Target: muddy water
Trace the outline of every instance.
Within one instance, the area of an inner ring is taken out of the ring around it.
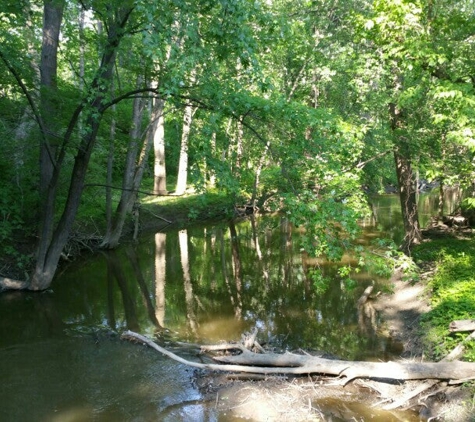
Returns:
[[[186,420],[195,421],[230,420],[216,412],[214,405],[201,402],[201,397],[193,382],[193,371],[144,347],[120,341],[117,333],[129,329],[151,336],[164,332],[168,340],[211,343],[223,340],[239,340],[243,332],[259,328],[259,341],[287,351],[302,348],[328,353],[345,359],[360,360],[388,359],[400,352],[400,348],[383,334],[379,317],[375,314],[368,318],[359,314],[356,304],[357,299],[370,282],[385,283],[374,274],[364,273],[355,274],[356,288],[348,290],[336,274],[336,268],[328,263],[309,260],[302,254],[298,241],[300,234],[281,218],[263,218],[258,220],[224,223],[144,236],[138,245],[126,245],[117,251],[102,253],[64,268],[49,291],[41,293],[8,293],[0,296],[0,421],[119,421]],[[325,293],[316,289],[311,273],[314,269],[334,281]],[[367,228],[367,240],[375,236],[375,228]]]

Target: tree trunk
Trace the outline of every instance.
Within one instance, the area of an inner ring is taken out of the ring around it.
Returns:
[[[142,98],[138,97],[134,99],[132,115],[132,126],[129,133],[130,140],[128,146],[122,184],[121,197],[111,224],[110,229],[106,233],[100,247],[111,249],[117,247],[121,236],[127,215],[132,210],[137,194],[134,185],[135,168],[137,159],[139,143],[141,136],[141,123],[143,115],[144,107]],[[137,79],[137,89],[141,86],[143,78],[140,75]]]
[[[53,201],[49,198],[54,170],[58,164],[56,154],[58,147],[57,119],[59,112],[57,100],[57,57],[60,31],[64,6],[64,1],[49,0],[44,2],[42,46],[40,60],[40,112],[43,125],[43,136],[41,140],[39,151],[39,167],[40,171],[39,186],[40,201],[39,208],[40,212],[39,219],[40,223],[39,230],[40,243],[37,253],[37,259],[41,261],[45,259],[47,251],[43,244],[51,239],[54,227],[54,198],[57,192],[53,192]]]
[[[444,215],[444,190],[445,186],[443,177],[441,177],[439,182],[438,201],[438,219],[442,219]]]
[[[412,245],[420,243],[421,239],[422,239],[418,216],[418,210],[416,194],[416,189],[413,176],[412,168],[409,159],[402,155],[399,151],[395,150],[394,153],[399,190],[401,209],[405,235],[400,249],[407,255],[410,256],[410,250]]]
[[[401,209],[405,235],[400,248],[406,255],[410,256],[410,250],[412,245],[420,243],[422,237],[419,223],[417,197],[417,189],[411,164],[411,155],[407,137],[409,136],[404,129],[403,112],[393,103],[389,104],[390,121],[395,143],[394,154],[400,199]]]
[[[101,119],[105,109],[103,105],[113,77],[113,68],[117,49],[124,35],[123,29],[127,22],[132,9],[121,9],[117,15],[117,20],[110,22],[107,42],[97,74],[85,98],[93,96],[89,101],[84,101],[74,112],[62,142],[47,191],[47,196],[43,206],[46,218],[44,226],[52,228],[55,220],[54,207],[61,168],[66,155],[66,150],[70,142],[74,128],[77,126],[80,113],[86,111],[86,117],[83,123],[87,130],[79,142],[70,181],[67,199],[57,225],[51,237],[47,231],[43,229],[39,244],[36,265],[30,281],[29,290],[42,290],[48,288],[53,280],[62,251],[66,244],[74,222],[80,202],[87,170],[98,132]]]
[[[181,142],[179,161],[177,182],[175,192],[177,195],[181,195],[185,193],[187,187],[188,165],[188,144],[192,121],[193,112],[193,108],[191,104],[185,106],[183,121],[183,124]]]
[[[207,161],[206,166],[207,172],[209,176],[209,186],[211,187],[215,187],[216,183],[216,173],[214,168],[210,168],[210,166],[208,162]],[[213,131],[212,136],[211,134],[210,149],[210,153],[212,157],[217,157],[216,136],[216,131]]]
[[[13,156],[13,160],[15,171],[15,181],[17,186],[21,186],[21,181],[23,177],[24,171],[25,153],[29,147],[28,139],[30,136],[35,125],[34,117],[30,108],[26,107],[23,112],[19,123],[14,132],[15,146],[15,150]],[[26,27],[25,36],[28,47],[27,51],[30,58],[30,64],[34,77],[34,87],[39,93],[40,74],[38,52],[34,45],[36,38],[35,29],[31,20],[32,12],[30,3],[26,1],[24,8],[24,13],[26,17]]]
[[[113,116],[111,120],[109,142],[107,165],[106,181],[105,196],[105,203],[106,225],[106,234],[111,233],[113,225],[112,196],[113,166],[114,162],[114,152],[115,150],[114,145],[116,134],[116,120],[115,115],[116,107],[115,104],[112,108]]]
[[[241,166],[243,151],[243,138],[244,134],[242,121],[240,118],[237,122],[236,131],[236,157],[234,170],[234,174],[237,176],[240,174]]]
[[[153,193],[156,195],[167,195],[166,174],[165,147],[165,135],[164,112],[165,101],[161,99],[155,100],[155,102],[152,114],[152,124],[154,151],[154,186]]]

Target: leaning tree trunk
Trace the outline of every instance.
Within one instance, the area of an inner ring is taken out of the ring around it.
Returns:
[[[121,197],[115,213],[102,242],[101,247],[105,248],[112,249],[118,246],[120,238],[122,234],[127,214],[131,211],[137,195],[134,185],[135,167],[138,153],[138,149],[141,136],[141,121],[143,116],[144,106],[142,98],[138,97],[134,99],[133,105],[132,126],[129,133],[130,140],[128,146],[122,184]],[[142,76],[137,77],[137,88],[140,88],[142,81]]]
[[[62,146],[58,156],[49,187],[45,207],[50,210],[54,208],[53,204],[56,198],[56,190],[59,183],[61,168],[66,155],[66,151],[69,146],[74,129],[77,125],[79,116],[84,110],[86,114],[83,124],[86,132],[79,143],[70,178],[70,182],[67,199],[57,225],[51,238],[41,237],[39,250],[45,253],[39,255],[28,288],[32,290],[42,290],[49,287],[55,274],[60,257],[71,231],[79,206],[87,170],[96,139],[102,117],[105,110],[104,105],[113,76],[113,68],[118,47],[124,35],[124,29],[132,9],[121,9],[118,14],[117,20],[110,22],[107,42],[98,72],[85,98],[93,96],[91,100],[83,102],[74,112],[64,137]],[[53,224],[54,218],[54,213],[49,213],[50,219],[47,224]]]

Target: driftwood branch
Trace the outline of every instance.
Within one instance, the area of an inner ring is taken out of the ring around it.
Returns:
[[[475,363],[463,362],[370,362],[335,360],[312,356],[297,355],[292,353],[278,354],[273,353],[259,354],[251,352],[241,346],[235,345],[234,349],[242,352],[236,355],[213,357],[219,364],[206,364],[188,361],[161,347],[148,338],[134,332],[128,331],[121,336],[125,339],[138,341],[181,363],[197,368],[222,371],[268,374],[310,374],[314,373],[345,377],[344,385],[355,378],[389,379],[396,380],[411,380],[434,379],[454,380],[475,378]],[[229,350],[229,345],[224,345],[222,349]],[[211,350],[203,346],[202,351]],[[219,346],[213,346],[213,350],[219,349]]]
[[[389,410],[395,409],[401,406],[408,401],[423,392],[431,388],[440,381],[432,379],[418,386],[413,390],[406,393],[400,398],[392,403],[385,406],[384,409]],[[475,339],[475,332],[473,332],[468,336],[459,344],[446,356],[440,361],[441,363],[454,361],[462,356],[465,348],[464,344],[470,340]],[[468,378],[459,378],[450,380],[449,385],[459,384],[473,379],[473,375],[469,375]],[[460,321],[454,321],[449,325],[449,330],[452,331],[452,325],[456,322]]]
[[[456,320],[451,322],[449,326],[449,331],[452,332],[474,331],[475,331],[475,319],[471,319],[469,320]]]

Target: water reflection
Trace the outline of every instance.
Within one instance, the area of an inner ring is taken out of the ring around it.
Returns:
[[[401,210],[399,200],[397,195],[379,195],[371,198],[372,212],[372,216],[363,222],[371,227],[377,226],[398,244],[402,241],[404,234],[402,224]],[[439,200],[438,191],[422,193],[418,195],[418,210],[420,227],[424,228],[429,224],[431,217],[435,215],[439,206]],[[454,188],[446,188],[444,191],[444,214],[447,215],[453,213],[460,202],[461,198],[461,190],[456,187]]]
[[[166,329],[180,338],[195,342],[214,342],[222,340],[238,340],[243,332],[258,327],[260,341],[285,349],[303,348],[321,350],[349,359],[375,359],[386,357],[385,343],[387,339],[380,332],[378,315],[369,313],[369,308],[357,309],[357,299],[369,284],[381,282],[374,274],[364,273],[357,274],[358,288],[349,292],[337,276],[336,265],[310,259],[299,249],[299,234],[284,218],[262,218],[156,234],[144,239],[139,245],[129,245],[117,251],[105,252],[85,262],[74,264],[58,278],[54,286],[56,321],[60,321],[60,329],[73,334],[106,331],[115,332],[128,329],[151,335]],[[316,267],[326,276],[334,280],[330,289],[322,293],[315,289],[309,272]]]
[[[304,348],[322,351],[348,359],[386,359],[399,350],[382,334],[380,317],[368,304],[358,308],[357,301],[367,286],[384,282],[371,273],[354,274],[359,286],[350,292],[336,275],[336,265],[310,259],[300,250],[299,233],[285,219],[272,217],[230,222],[156,234],[143,238],[139,244],[127,245],[116,251],[105,252],[81,262],[73,263],[57,277],[52,290],[37,294],[12,292],[0,296],[0,394],[4,403],[0,408],[0,421],[101,420],[217,420],[211,409],[195,402],[200,396],[191,385],[192,371],[166,359],[147,349],[120,342],[116,333],[129,329],[152,336],[164,332],[178,339],[207,343],[240,339],[242,333],[258,327],[259,341],[284,349]],[[385,197],[377,203],[375,216],[385,231],[397,223],[398,203]],[[333,281],[331,288],[323,292],[316,290],[309,272],[316,267]],[[372,227],[366,237],[376,236]]]

